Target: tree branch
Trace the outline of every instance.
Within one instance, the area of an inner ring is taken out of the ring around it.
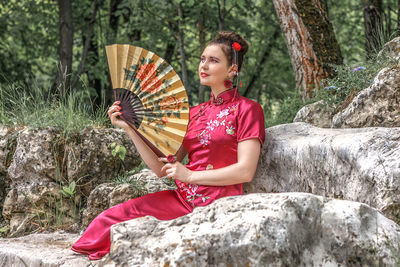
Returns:
[[[248,96],[255,83],[263,69],[265,65],[265,62],[269,56],[271,51],[271,49],[279,35],[280,31],[280,27],[276,27],[274,32],[273,35],[271,43],[270,41],[269,43],[265,50],[260,62],[259,63],[257,66],[255,71],[251,79],[250,80],[249,85],[247,86],[245,91],[243,95],[246,97]]]

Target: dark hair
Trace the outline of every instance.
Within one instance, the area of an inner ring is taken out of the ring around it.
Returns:
[[[241,48],[242,49],[238,51],[238,69],[240,72],[243,61],[243,57],[247,52],[249,45],[247,41],[238,34],[234,32],[228,31],[221,31],[215,39],[210,42],[207,46],[217,44],[221,46],[221,48],[228,60],[228,62],[229,66],[232,62],[233,56],[233,48],[232,46],[234,42],[236,42],[240,44]]]

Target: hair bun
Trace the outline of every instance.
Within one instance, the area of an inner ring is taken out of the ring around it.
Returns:
[[[232,44],[235,42],[239,43],[241,47],[240,53],[243,55],[244,55],[247,53],[249,46],[248,42],[238,34],[236,32],[226,31],[221,31],[218,33],[218,37],[215,39],[223,39],[230,40],[228,41]]]

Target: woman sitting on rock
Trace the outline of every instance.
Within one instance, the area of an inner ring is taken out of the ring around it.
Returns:
[[[265,138],[265,132],[263,110],[258,103],[239,95],[238,88],[232,86],[232,80],[240,72],[244,56],[248,49],[248,44],[241,36],[233,32],[219,32],[218,37],[210,42],[202,52],[198,69],[201,84],[211,87],[211,96],[209,101],[201,104],[190,109],[190,120],[187,133],[183,141],[183,145],[177,154],[177,162],[171,163],[165,158],[158,158],[154,153],[134,131],[119,116],[123,113],[118,100],[110,107],[108,113],[112,124],[124,129],[133,141],[144,162],[160,177],[166,176],[174,180],[178,189],[161,191],[130,200],[115,206],[101,213],[94,219],[80,238],[72,247],[73,251],[88,255],[91,260],[100,259],[110,251],[110,227],[114,224],[139,217],[150,215],[160,220],[170,220],[191,213],[195,207],[208,205],[217,199],[222,197],[242,194],[242,183],[251,181],[255,173],[262,145]],[[189,164],[183,166],[180,162],[188,153]]]

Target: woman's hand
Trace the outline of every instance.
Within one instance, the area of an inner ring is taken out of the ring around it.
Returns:
[[[108,111],[108,114],[111,121],[112,125],[119,127],[126,130],[129,126],[127,123],[118,117],[119,116],[122,114],[121,107],[120,105],[119,107],[120,101],[115,101],[112,106],[111,105]]]
[[[161,171],[163,174],[164,170],[166,174],[169,179],[177,179],[181,181],[181,182],[190,183],[191,179],[190,179],[192,172],[191,170],[187,169],[184,165],[177,161],[173,163],[170,163],[167,158],[163,157],[164,158],[159,158],[159,161],[166,163],[162,168]]]

